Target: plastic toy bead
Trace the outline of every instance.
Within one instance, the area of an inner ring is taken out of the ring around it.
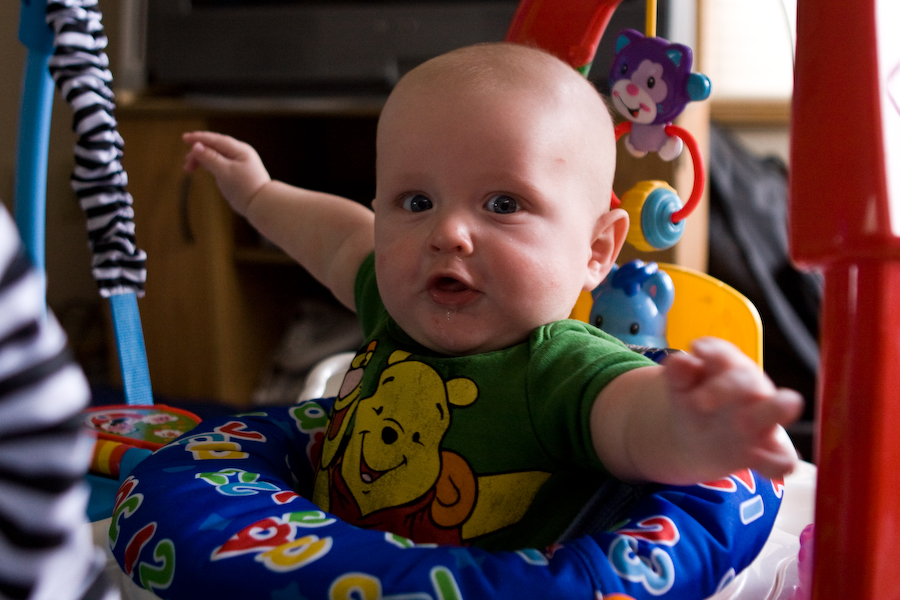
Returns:
[[[682,203],[675,190],[663,181],[642,181],[623,195],[621,206],[629,215],[632,224],[640,223],[640,227],[630,227],[626,240],[637,249],[643,251],[663,250],[674,246],[680,239],[684,231],[685,221],[673,222],[671,217],[682,208]]]

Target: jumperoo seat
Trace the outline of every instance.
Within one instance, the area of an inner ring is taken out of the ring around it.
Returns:
[[[732,342],[762,367],[763,360],[762,322],[755,306],[742,294],[730,286],[704,273],[682,266],[671,264],[660,264],[660,268],[671,276],[676,293],[674,302],[669,314],[667,336],[671,347],[687,351],[692,340],[702,336],[718,337]]]
[[[272,414],[250,414],[202,424],[198,430],[163,449],[139,465],[119,490],[108,535],[123,573],[146,588],[167,597],[191,598],[214,597],[442,598],[483,597],[502,598],[543,597],[648,598],[672,592],[669,597],[694,597],[720,590],[732,598],[734,573],[750,563],[772,525],[785,486],[745,472],[702,486],[663,490],[650,496],[619,530],[604,531],[547,549],[491,554],[475,549],[419,547],[392,534],[357,530],[322,513],[296,492],[307,493],[310,462],[308,452],[322,433],[327,401],[290,407]],[[511,41],[532,42],[562,55],[580,69],[589,58],[618,0],[524,1],[510,35]],[[678,528],[667,526],[678,519]]]

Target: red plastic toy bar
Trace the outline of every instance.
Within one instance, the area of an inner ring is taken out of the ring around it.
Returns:
[[[870,600],[900,598],[900,579],[896,571],[900,556],[900,509],[896,481],[900,466],[900,315],[897,300],[900,296],[900,44],[896,36],[900,7],[896,0],[800,0],[798,4],[796,70],[792,116],[790,239],[794,258],[802,264],[823,268],[826,280],[821,327],[817,461],[818,465],[813,598],[817,600],[852,598]]]
[[[611,17],[621,0],[571,0],[564,2],[557,0],[521,0],[506,36],[506,41],[539,47],[555,55],[577,69],[582,70],[589,68],[594,56],[601,37]]]

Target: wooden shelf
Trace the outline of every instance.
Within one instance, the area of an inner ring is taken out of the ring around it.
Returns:
[[[355,117],[378,116],[386,100],[386,96],[303,96],[293,97],[259,96],[197,95],[178,97],[137,96],[125,94],[123,98],[117,98],[117,115],[148,117],[158,116],[168,118],[176,116],[243,116],[258,117],[273,116],[312,117],[345,116]]]
[[[712,120],[723,124],[737,126],[786,126],[790,124],[791,104],[790,99],[710,99],[710,116]]]

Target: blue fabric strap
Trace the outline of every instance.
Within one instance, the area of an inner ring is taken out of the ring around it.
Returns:
[[[126,401],[127,405],[152,405],[153,401],[148,365],[136,294],[127,292],[114,295],[109,298],[110,302]]]

